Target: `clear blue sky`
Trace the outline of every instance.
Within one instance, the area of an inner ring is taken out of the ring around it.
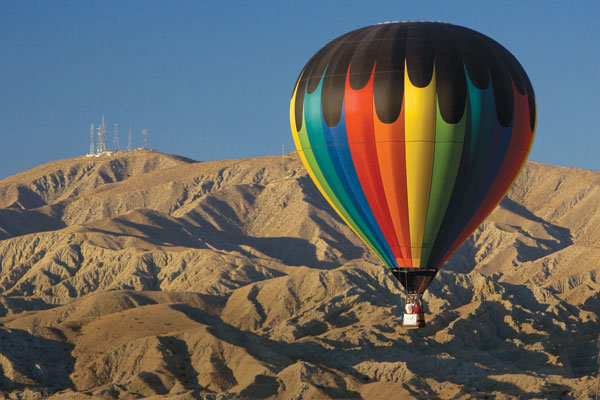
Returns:
[[[279,154],[283,143],[287,153],[293,149],[288,113],[289,98],[297,75],[311,56],[326,43],[345,32],[374,23],[397,20],[435,20],[466,26],[492,37],[514,54],[526,69],[536,92],[538,108],[537,136],[530,159],[551,164],[600,170],[600,1],[575,1],[330,1],[24,1],[0,0],[0,178],[53,160],[83,155],[89,149],[89,126],[105,115],[110,140],[114,122],[120,125],[121,148],[127,144],[128,120],[132,121],[135,147],[142,145],[140,129],[147,128],[150,147],[200,160],[209,160]]]

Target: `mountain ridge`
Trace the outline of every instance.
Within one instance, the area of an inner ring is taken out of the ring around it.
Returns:
[[[594,398],[600,301],[599,263],[600,255],[600,172],[528,162],[505,199],[442,268],[425,297],[428,326],[416,332],[400,329],[403,289],[380,262],[331,209],[307,176],[296,154],[245,159],[200,162],[152,151],[137,150],[104,157],[83,157],[58,161],[0,180],[0,336],[0,391],[30,399],[45,391],[54,398],[137,398],[141,396],[211,398],[387,398],[391,393],[409,397],[470,398],[486,393],[497,397]]]

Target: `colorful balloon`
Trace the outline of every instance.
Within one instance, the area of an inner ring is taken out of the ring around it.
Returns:
[[[536,109],[533,88],[522,66],[504,47],[484,35],[460,26],[434,22],[392,22],[358,29],[333,40],[314,55],[302,70],[294,88],[290,106],[290,122],[298,153],[314,183],[338,214],[394,273],[410,293],[422,294],[445,261],[460,246],[502,199],[524,164],[533,142],[536,120]]]

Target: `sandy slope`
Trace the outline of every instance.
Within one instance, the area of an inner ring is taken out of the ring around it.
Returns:
[[[486,393],[498,398],[594,398],[597,382],[600,303],[600,172],[529,163],[505,200],[448,262],[427,293],[428,328],[408,332],[398,327],[403,289],[331,210],[310,181],[294,153],[286,156],[198,163],[177,156],[136,150],[99,159],[82,157],[50,163],[0,181],[0,390],[12,396],[35,398],[43,394],[58,398],[271,398],[292,399],[361,398],[472,398]]]

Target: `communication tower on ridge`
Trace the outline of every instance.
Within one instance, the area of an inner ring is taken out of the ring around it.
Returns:
[[[114,152],[118,152],[119,150],[119,146],[118,127],[118,123],[115,123],[114,126]]]
[[[108,156],[114,153],[121,151],[120,147],[119,130],[119,123],[114,123],[113,151],[107,150],[106,124],[103,114],[102,116],[100,124],[94,124],[93,121],[90,125],[90,144],[88,156],[91,157],[95,157]],[[132,124],[130,119],[129,121],[127,151],[132,151]],[[148,138],[147,136],[148,130],[142,128],[141,133],[143,140],[143,149],[148,149]],[[96,135],[98,139],[94,139]]]
[[[141,132],[143,136],[143,148],[146,149],[147,149],[147,129],[142,129]]]
[[[97,154],[101,154],[105,152],[106,152],[106,128],[104,120],[104,116],[102,116],[102,121],[100,127],[97,128],[98,139],[97,148]]]
[[[90,155],[94,154],[94,125],[95,124],[91,123],[90,130],[90,142],[91,140],[89,153]]]
[[[96,153],[97,154],[101,153],[102,145],[101,146],[102,138],[102,134],[101,129],[102,131],[101,125],[96,128],[97,134]]]

